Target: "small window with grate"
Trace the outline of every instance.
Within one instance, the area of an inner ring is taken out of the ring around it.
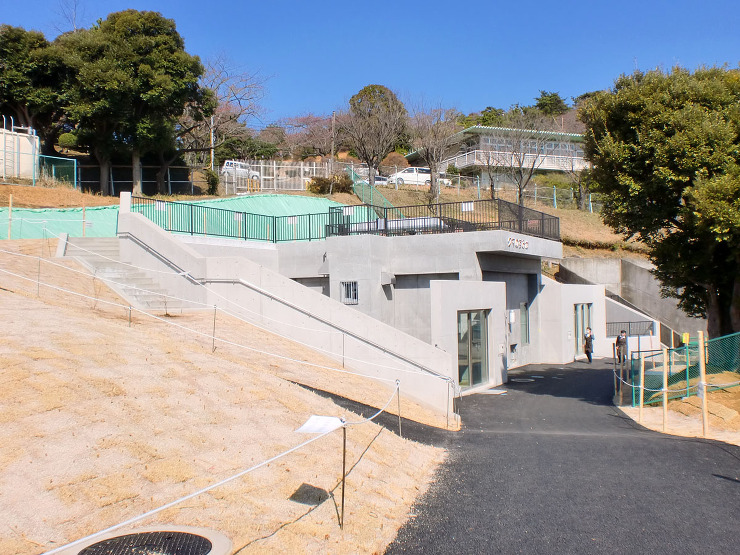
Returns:
[[[351,305],[358,304],[358,285],[357,281],[349,281],[347,282],[340,282],[341,296],[341,303]]]

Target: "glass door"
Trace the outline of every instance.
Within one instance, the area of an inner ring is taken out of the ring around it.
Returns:
[[[458,312],[457,318],[458,336],[458,355],[459,383],[461,387],[471,387],[488,382],[488,340],[486,311],[482,310],[472,311]]]
[[[587,327],[591,327],[591,304],[574,304],[575,322],[575,351],[576,355],[581,355],[585,353],[583,347],[584,341],[585,331]]]

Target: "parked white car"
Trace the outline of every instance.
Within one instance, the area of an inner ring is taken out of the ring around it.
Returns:
[[[220,172],[227,180],[233,180],[236,178],[247,179],[251,179],[260,180],[260,174],[256,171],[251,169],[249,165],[245,162],[234,160],[225,160]]]
[[[419,167],[410,167],[393,174],[388,177],[388,183],[400,185],[406,184],[431,186],[431,171],[429,168]],[[449,179],[439,179],[440,185],[447,185],[450,183]]]
[[[386,186],[388,183],[388,178],[385,177],[380,175],[375,175],[374,182],[375,186]],[[365,177],[363,180],[367,183],[369,183],[369,177]]]

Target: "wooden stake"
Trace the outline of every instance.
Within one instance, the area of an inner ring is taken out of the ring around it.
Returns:
[[[699,360],[700,372],[700,377],[699,392],[702,397],[702,410],[703,436],[706,437],[709,431],[708,414],[708,390],[706,378],[705,342],[703,331],[698,331]]]
[[[346,471],[346,436],[347,438],[346,430],[347,430],[346,426],[343,426],[343,453],[342,476],[342,482],[341,505],[341,519],[340,528],[343,529],[345,520],[345,493]]]
[[[662,387],[663,403],[663,432],[666,431],[668,411],[668,394],[667,390],[668,386],[668,352],[666,348],[663,348],[663,383]]]
[[[640,360],[640,384],[639,407],[639,415],[638,422],[642,422],[643,415],[644,399],[645,386],[644,382],[645,378],[645,371],[644,358],[641,353]]]
[[[12,218],[13,198],[12,194],[10,195],[9,196],[9,202],[8,223],[8,240],[11,240]]]
[[[215,343],[215,341],[216,321],[217,307],[215,304],[214,306],[213,328],[213,336],[212,352],[215,352],[216,348]]]
[[[617,373],[616,352],[616,347],[617,346],[613,345],[613,363],[614,385],[614,394],[616,395],[618,391],[618,384]]]
[[[402,437],[402,429],[401,410],[400,387],[400,381],[396,380],[397,391],[398,407],[398,417],[399,433],[399,437],[403,438]]]

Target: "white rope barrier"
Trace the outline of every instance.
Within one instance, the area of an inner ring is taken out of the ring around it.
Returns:
[[[37,282],[37,280],[0,268],[0,272],[35,283],[39,283],[48,288],[61,292],[117,307],[127,310],[131,310],[163,323],[206,338],[213,338],[208,333],[202,332],[149,313],[131,306],[92,297],[42,282]],[[369,375],[317,364],[266,351],[220,338],[216,337],[215,341],[228,345],[247,350],[256,353],[305,366],[325,370],[372,379],[378,381],[395,382],[395,379],[378,377]],[[427,375],[410,370],[397,369],[397,371],[421,375]]]
[[[323,433],[300,444],[269,459],[242,471],[216,483],[163,505],[147,512],[105,529],[80,539],[48,551],[43,555],[51,555],[70,548],[126,526],[133,524],[202,494],[217,488],[265,466],[318,440],[331,433],[336,430]]]
[[[137,516],[75,541],[46,552],[44,555],[51,555],[92,540],[103,535],[145,519],[156,514],[202,494],[217,488],[280,459],[335,431],[336,429],[321,433],[321,434],[273,457],[216,483]],[[398,392],[401,385],[396,380],[396,387],[388,401],[379,411],[369,418],[355,422],[344,422],[342,427],[358,426],[372,421],[385,411]]]
[[[59,268],[88,277],[92,277],[106,283],[115,285],[125,289],[147,293],[172,300],[191,304],[211,309],[213,305],[190,300],[122,283],[105,277],[71,268],[41,257],[0,249],[0,253],[40,260]],[[204,285],[196,282],[199,286],[204,287],[207,291],[240,309],[280,324],[304,331],[319,332],[338,335],[348,335],[344,332],[338,331],[319,330],[290,324],[281,320],[276,320],[233,302],[226,297],[210,289]],[[426,376],[446,381],[450,378],[427,371],[410,370],[378,363],[343,355],[343,360],[351,362],[357,362],[377,368],[399,372],[416,374],[422,376]],[[249,321],[238,315],[222,308],[216,307],[222,313],[269,333],[275,332],[256,323]],[[308,344],[291,337],[290,341],[324,354],[337,356],[334,351]],[[183,273],[168,272],[169,275],[183,275]],[[146,271],[147,269],[135,266],[131,267]],[[137,309],[133,309],[146,314],[150,313]]]
[[[346,422],[344,426],[355,426],[363,424],[372,421],[385,411],[400,390],[400,384],[398,380],[396,380],[396,386],[394,390],[393,394],[389,399],[387,403],[372,416],[359,421],[353,422]]]

